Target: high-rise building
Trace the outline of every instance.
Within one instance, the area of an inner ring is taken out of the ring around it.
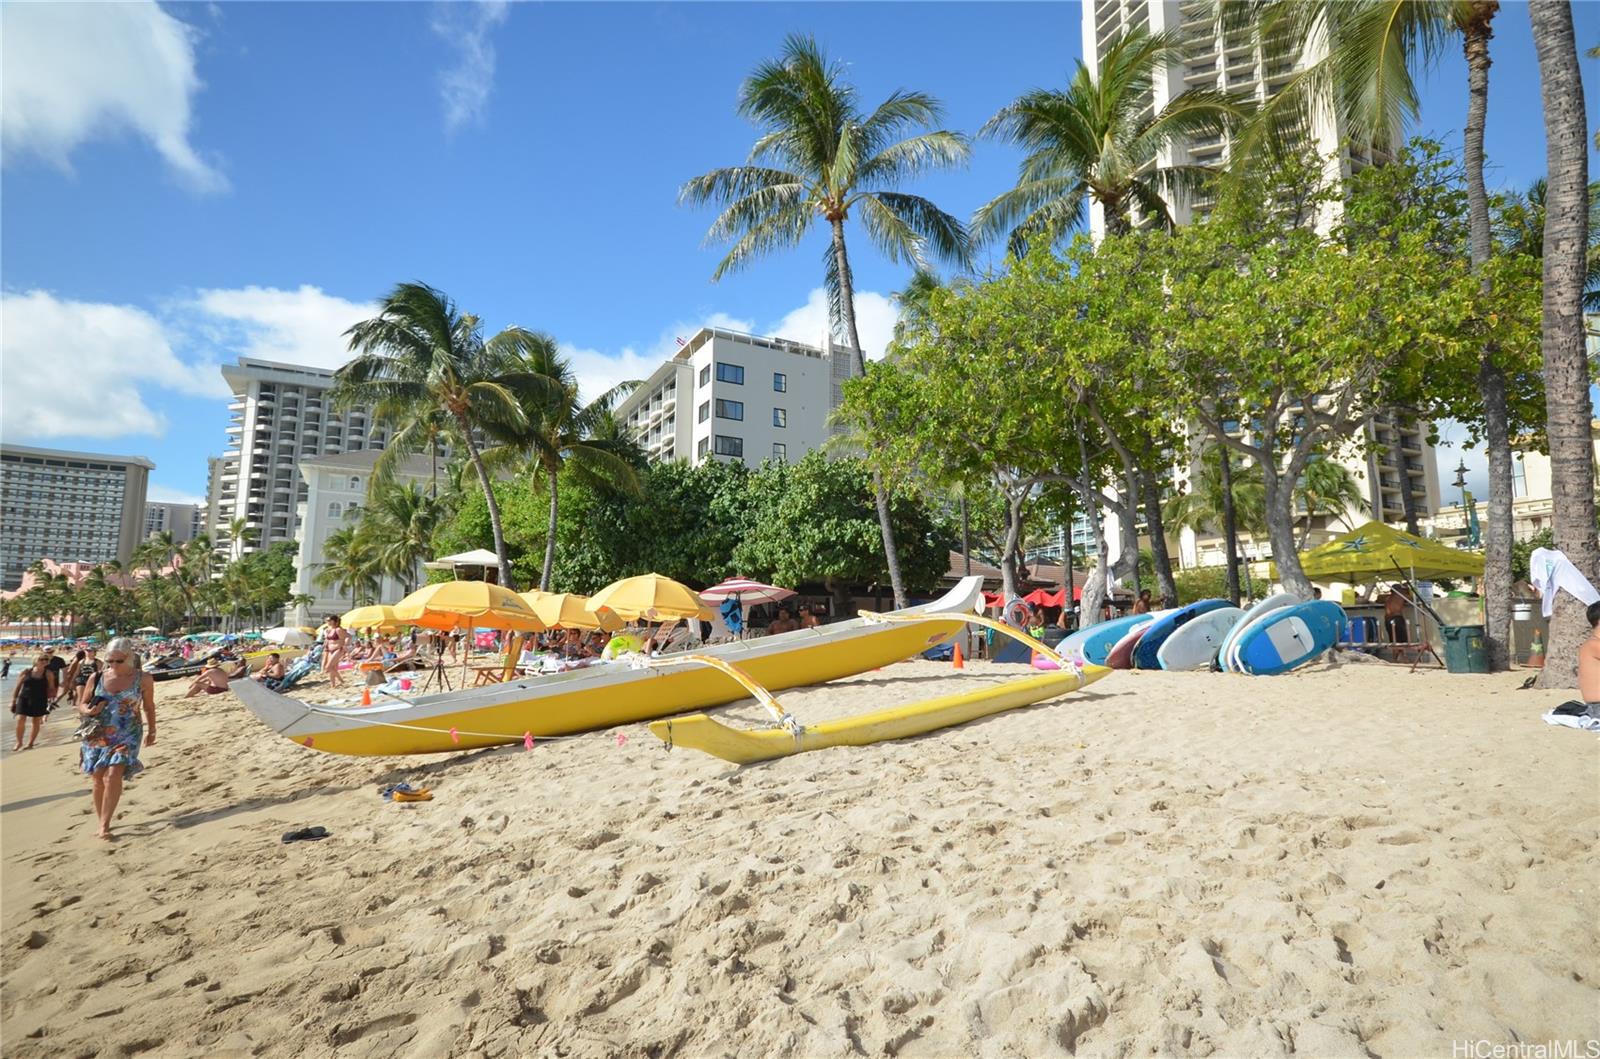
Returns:
[[[201,505],[180,503],[148,502],[145,510],[144,537],[163,532],[171,532],[176,543],[183,543],[194,539],[203,529],[204,509]]]
[[[214,513],[208,497],[209,527],[220,551],[252,551],[276,542],[296,540],[298,506],[307,496],[307,486],[295,469],[302,459],[384,447],[388,431],[372,423],[369,409],[360,408],[336,413],[327,397],[335,376],[330,370],[243,357],[221,370],[233,392],[228,452],[212,468],[211,494],[216,497]],[[249,541],[237,550],[227,536],[234,518],[243,518]]]
[[[616,408],[616,417],[654,460],[685,459],[696,465],[709,459],[738,460],[753,468],[768,459],[795,460],[822,445],[830,435],[828,416],[842,401],[842,383],[855,374],[855,352],[848,347],[830,344],[816,347],[786,339],[755,336],[718,328],[702,328]]]
[[[0,589],[15,589],[21,584],[24,571],[38,559],[95,564],[117,560],[127,565],[137,542],[143,540],[148,477],[155,464],[143,457],[95,454],[0,444],[0,577]]]
[[[1094,69],[1110,44],[1133,30],[1176,33],[1182,41],[1182,57],[1155,71],[1151,103],[1157,111],[1189,89],[1216,89],[1263,101],[1277,94],[1299,71],[1325,57],[1325,46],[1315,41],[1304,43],[1297,55],[1284,56],[1264,47],[1253,25],[1224,30],[1217,24],[1213,0],[1085,0],[1082,9],[1084,63]],[[1428,440],[1429,426],[1394,414],[1375,415],[1363,430],[1364,450],[1339,457],[1365,494],[1364,508],[1317,519],[1308,543],[1314,544],[1367,518],[1396,523],[1405,519],[1405,490],[1409,490],[1416,515],[1423,519],[1438,510],[1440,494],[1436,456]],[[1382,158],[1383,153],[1352,148],[1335,116],[1324,111],[1307,128],[1308,145],[1344,175]],[[1190,165],[1219,167],[1228,160],[1230,137],[1224,133],[1195,142],[1174,142],[1161,149],[1158,166]],[[1178,555],[1185,566],[1221,561],[1222,547],[1218,537],[1184,530]],[[1179,225],[1204,215],[1212,202],[1203,196],[1193,201],[1177,200],[1166,204]],[[1091,204],[1091,228],[1097,239],[1105,230],[1104,210]]]

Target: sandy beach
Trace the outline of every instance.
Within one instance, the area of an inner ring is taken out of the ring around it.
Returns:
[[[3,1045],[6,1056],[240,1055],[899,1056],[1451,1056],[1453,1042],[1580,1041],[1600,1039],[1600,745],[1593,735],[1542,724],[1550,694],[1515,690],[1523,674],[1472,677],[1351,663],[1272,679],[1203,674],[1117,673],[1081,694],[898,744],[824,751],[741,770],[688,750],[667,751],[640,725],[561,741],[432,759],[335,758],[288,743],[256,723],[231,696],[180,700],[181,685],[161,685],[159,740],[124,800],[116,845],[96,841],[67,716],[54,714],[38,749],[3,759]],[[920,660],[782,698],[802,720],[820,720],[1022,673],[974,663],[963,673]],[[434,789],[431,803],[392,805],[377,789],[402,780]],[[328,840],[282,844],[282,833],[309,824],[328,828]],[[753,726],[761,715],[745,703],[719,712]]]

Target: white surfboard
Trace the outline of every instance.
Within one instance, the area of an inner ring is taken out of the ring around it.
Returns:
[[[1296,596],[1286,592],[1269,596],[1248,608],[1231,629],[1223,641],[1219,650],[1220,667],[1225,671],[1237,672],[1234,650],[1240,636],[1245,630],[1273,611],[1283,607],[1295,605],[1303,601]]]
[[[1225,607],[1199,615],[1175,630],[1159,648],[1157,658],[1162,670],[1189,670],[1205,668],[1216,658],[1222,643],[1231,629],[1246,612],[1237,607]]]

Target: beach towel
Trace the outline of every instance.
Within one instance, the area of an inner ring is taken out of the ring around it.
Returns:
[[[720,615],[731,633],[736,637],[742,633],[743,627],[743,619],[742,604],[738,595],[734,594],[725,598],[720,607]]]
[[[1538,548],[1531,553],[1529,563],[1529,581],[1540,594],[1543,617],[1552,617],[1556,592],[1564,589],[1586,606],[1600,601],[1600,593],[1560,550]]]

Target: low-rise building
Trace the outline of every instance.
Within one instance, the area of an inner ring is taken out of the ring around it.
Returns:
[[[296,465],[306,495],[297,512],[297,554],[294,593],[312,597],[312,602],[288,609],[285,621],[292,625],[313,625],[327,616],[342,614],[353,606],[349,592],[318,586],[316,577],[324,568],[327,538],[341,528],[355,525],[368,501],[368,490],[381,449],[364,450],[302,459]],[[425,484],[432,476],[432,463],[426,456],[409,456],[401,460],[394,473],[395,482]],[[383,576],[375,597],[384,602],[395,602],[406,593],[408,586],[391,576]],[[412,579],[413,586],[422,580],[421,564]]]
[[[701,329],[615,409],[617,420],[633,435],[652,460],[685,459],[696,465],[709,459],[738,460],[753,468],[767,460],[792,461],[821,446],[830,435],[829,417],[842,401],[842,383],[856,373],[854,350],[828,343],[818,347],[780,338],[763,337],[710,327]]]

